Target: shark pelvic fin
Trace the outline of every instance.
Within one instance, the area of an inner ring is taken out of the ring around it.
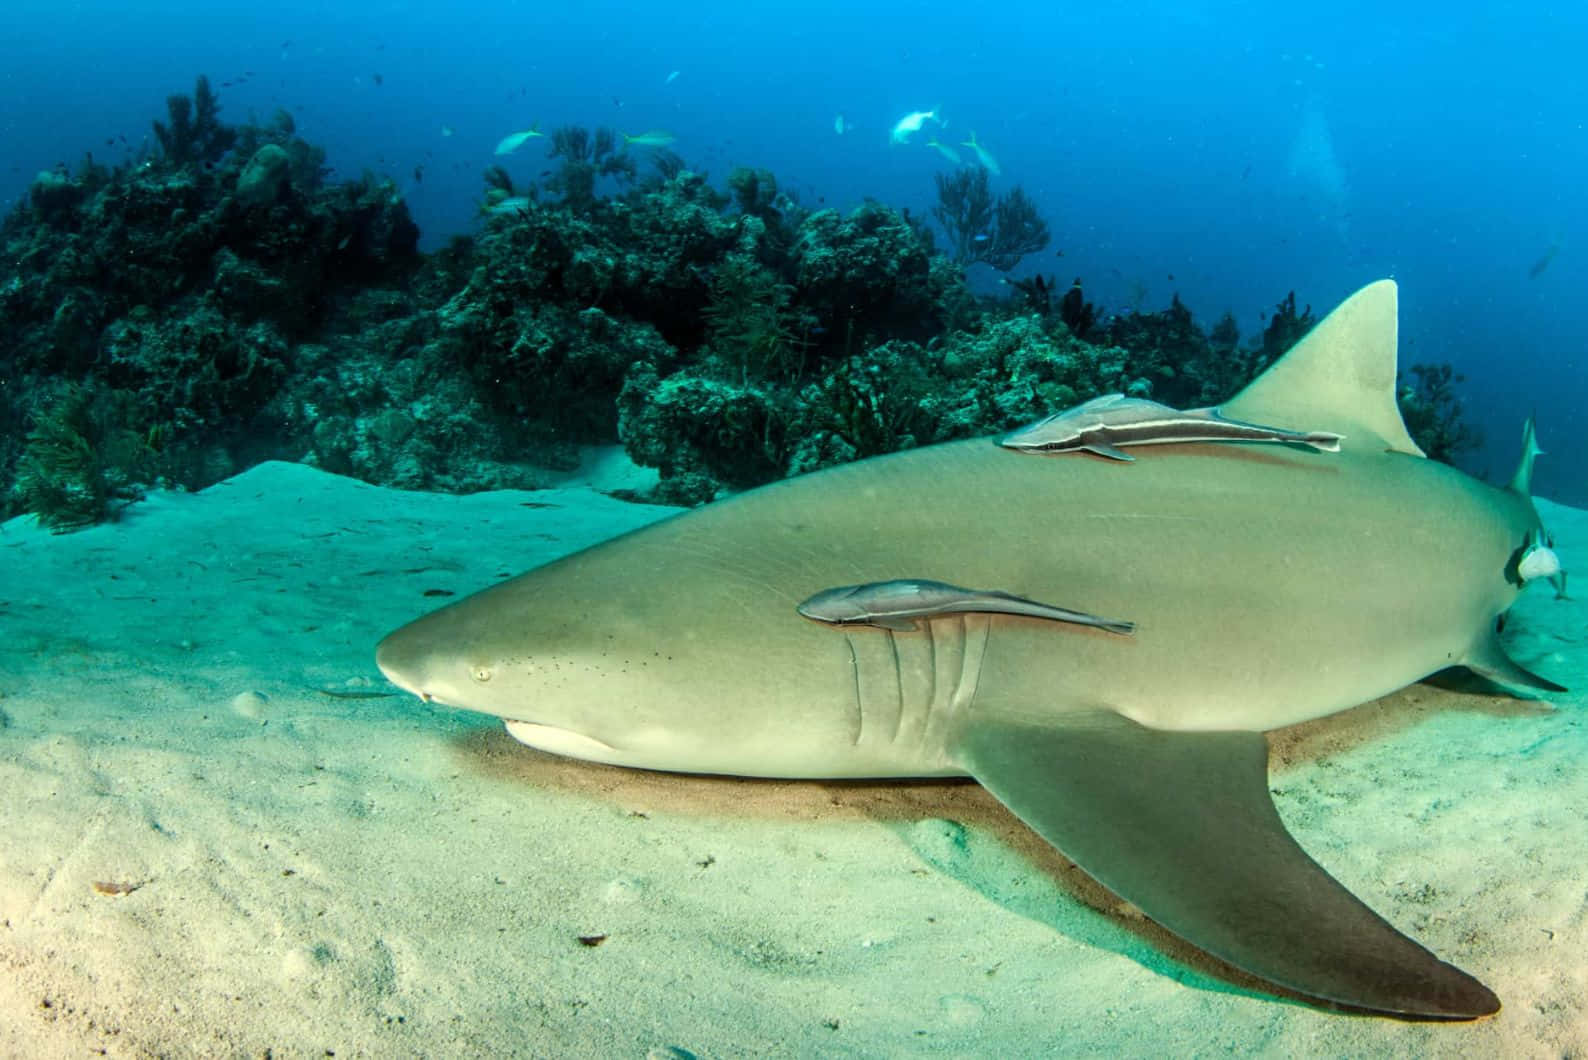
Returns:
[[[1531,478],[1536,457],[1545,453],[1537,444],[1534,420],[1531,416],[1525,421],[1522,454],[1517,468],[1510,483],[1510,489],[1524,497],[1531,497]]]
[[[1569,690],[1563,686],[1532,672],[1519,665],[1507,655],[1496,631],[1492,629],[1480,637],[1460,662],[1463,666],[1514,695],[1524,698],[1532,698],[1542,693],[1561,693]]]
[[[1425,455],[1408,434],[1396,400],[1398,325],[1398,296],[1395,281],[1383,280],[1364,287],[1346,300],[1241,392],[1219,408],[1226,417],[1302,430],[1325,430],[1345,435],[1347,446],[1376,446],[1417,456]]]
[[[1068,715],[1055,724],[980,716],[966,724],[957,749],[962,766],[1029,825],[1092,876],[1173,933],[1254,976],[1306,995],[1368,1010],[1426,1018],[1465,1019],[1497,1012],[1500,1002],[1484,985],[1426,950],[1366,907],[1306,854],[1285,829],[1268,794],[1266,740],[1257,731],[1183,732],[1149,729],[1110,711]]]

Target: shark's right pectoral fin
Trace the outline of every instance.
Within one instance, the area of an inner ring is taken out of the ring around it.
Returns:
[[[1286,831],[1268,794],[1266,740],[1257,732],[1173,732],[1149,729],[1108,711],[1041,720],[987,718],[980,708],[956,742],[960,764],[1021,818],[1093,877],[1173,933],[1255,976],[1306,995],[1368,1010],[1426,1018],[1469,1019],[1498,1011],[1499,999],[1481,983],[1431,954],[1369,909],[1308,856]]]

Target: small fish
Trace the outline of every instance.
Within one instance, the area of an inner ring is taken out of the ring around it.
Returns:
[[[673,70],[668,74],[664,80],[664,86],[670,84],[680,76],[680,70]]]
[[[976,156],[980,164],[994,176],[1001,176],[1001,169],[995,157],[978,142],[975,132],[971,131],[969,140],[962,142],[961,146],[970,148]]]
[[[423,178],[423,165],[416,165],[413,170],[413,178],[416,183],[421,183]]]
[[[843,114],[839,114],[835,118],[833,127],[836,134],[840,135],[844,135],[850,128]]]
[[[494,153],[499,156],[511,154],[530,139],[545,136],[539,131],[537,126],[529,129],[512,133],[500,140],[495,148]]]
[[[455,131],[451,126],[443,124],[440,129],[441,136],[445,138],[453,136]]]
[[[936,149],[940,155],[953,164],[957,166],[962,164],[962,159],[958,152],[951,146],[944,144],[933,138],[927,142],[927,146]]]
[[[1560,249],[1558,244],[1551,244],[1544,253],[1529,269],[1529,279],[1536,279],[1548,269]]]
[[[1135,632],[1134,622],[1114,620],[1037,602],[997,590],[974,590],[928,579],[903,579],[832,588],[817,593],[796,606],[799,615],[834,626],[867,625],[898,632],[918,631],[917,619],[967,613],[999,613],[1090,626],[1126,636]]]
[[[990,240],[990,234],[983,232],[982,233],[978,233],[972,237],[973,242],[980,243],[984,243]],[[1038,278],[1040,282],[1040,275]]]
[[[941,124],[937,109],[933,110],[912,112],[901,118],[891,130],[890,138],[893,143],[903,144],[908,142],[911,136],[922,129],[925,122],[929,120]]]
[[[374,83],[377,87],[383,85],[383,75],[377,72],[371,75]]]
[[[1115,460],[1134,461],[1119,446],[1224,441],[1292,443],[1306,445],[1321,451],[1339,452],[1342,435],[1319,431],[1299,432],[1224,418],[1216,408],[1180,410],[1149,400],[1132,398],[1116,393],[1098,397],[1079,406],[1055,414],[1003,437],[998,444],[1007,448],[1034,453],[1058,453],[1084,451]]]
[[[636,135],[623,134],[625,146],[652,147],[666,147],[674,143],[676,138],[673,134],[658,130],[652,130]]]

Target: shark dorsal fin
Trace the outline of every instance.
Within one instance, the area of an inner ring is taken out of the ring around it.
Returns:
[[[1523,450],[1519,464],[1510,483],[1510,489],[1524,497],[1531,497],[1531,479],[1535,458],[1545,453],[1537,443],[1533,417],[1529,417],[1526,421],[1524,429]]]
[[[1371,445],[1418,456],[1425,456],[1406,430],[1396,399],[1398,324],[1397,286],[1393,280],[1382,280],[1364,287],[1341,304],[1269,368],[1219,410],[1227,417],[1303,430],[1326,430],[1344,434],[1347,449]]]

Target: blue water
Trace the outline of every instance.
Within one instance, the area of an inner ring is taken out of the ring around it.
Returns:
[[[1490,444],[1468,462],[1495,477],[1509,475],[1522,416],[1536,410],[1548,451],[1535,481],[1539,493],[1588,504],[1588,457],[1574,435],[1588,379],[1579,346],[1588,329],[1588,220],[1578,203],[1588,172],[1588,96],[1581,65],[1588,48],[1588,9],[1573,5],[1161,3],[846,4],[424,3],[225,3],[7,0],[0,17],[0,209],[24,193],[34,172],[85,153],[113,162],[144,140],[168,93],[191,91],[195,73],[209,74],[229,122],[287,107],[342,177],[370,169],[398,181],[430,248],[473,226],[481,174],[501,136],[528,125],[605,124],[627,132],[667,129],[685,160],[721,181],[734,164],[768,167],[808,205],[851,206],[867,195],[925,214],[933,198],[932,174],[947,163],[923,142],[890,146],[887,131],[907,111],[939,107],[953,143],[974,132],[1003,165],[994,187],[1024,186],[1050,222],[1055,245],[1018,270],[1084,278],[1089,295],[1108,309],[1161,308],[1176,291],[1206,324],[1232,309],[1249,337],[1288,289],[1321,314],[1364,282],[1391,275],[1402,283],[1402,362],[1451,360],[1469,379],[1463,394]],[[507,161],[516,179],[529,182],[545,167],[539,140]]]

